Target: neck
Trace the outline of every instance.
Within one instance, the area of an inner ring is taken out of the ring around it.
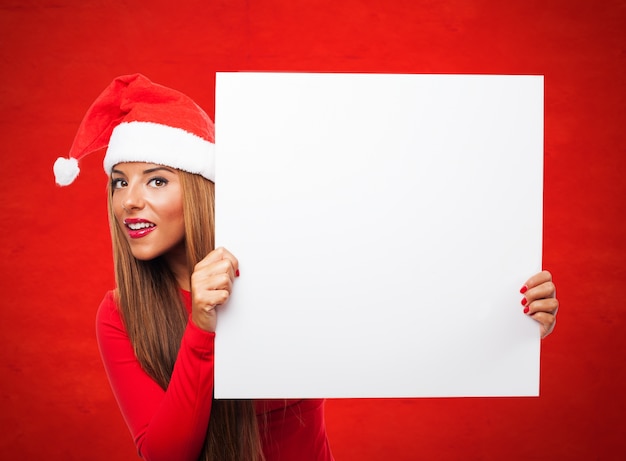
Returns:
[[[175,276],[178,286],[182,289],[186,291],[191,291],[190,284],[190,276],[189,272],[186,267],[182,268],[174,267],[176,266],[171,265],[172,270]]]
[[[188,266],[186,252],[183,244],[181,246],[165,255],[165,258],[176,279],[178,285],[182,290],[190,291],[190,279],[191,275]]]

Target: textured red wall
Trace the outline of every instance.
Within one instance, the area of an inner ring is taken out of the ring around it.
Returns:
[[[623,295],[626,284],[625,258],[626,144],[626,1],[518,0],[229,0],[209,1],[1,0],[0,5],[0,151],[2,170],[0,185],[0,262],[2,295],[0,329],[0,455],[1,459],[93,460],[135,460],[134,448],[108,387],[94,340],[94,312],[104,292],[113,286],[101,159],[93,156],[82,163],[83,172],[72,188],[56,188],[51,169],[55,157],[66,154],[85,109],[114,76],[137,71],[188,94],[213,113],[215,71],[232,70],[544,74],[545,78],[545,266],[554,272],[562,305],[556,333],[543,342],[541,398],[374,400],[329,400],[326,417],[337,460],[612,460],[626,453],[625,309]],[[485,296],[489,296],[489,274],[485,274]]]

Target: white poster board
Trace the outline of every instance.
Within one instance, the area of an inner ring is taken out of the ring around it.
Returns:
[[[543,154],[543,76],[324,74],[288,73],[218,73],[216,91],[216,241],[239,257],[241,271],[228,304],[220,309],[216,341],[215,398],[411,397],[430,396],[538,396],[540,339],[538,324],[522,313],[520,288],[529,276],[541,270]]]

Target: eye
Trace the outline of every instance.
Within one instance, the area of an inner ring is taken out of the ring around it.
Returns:
[[[151,187],[159,188],[163,187],[168,184],[169,181],[167,179],[160,177],[156,177],[149,180],[148,185],[153,186]]]
[[[113,190],[119,189],[127,186],[127,182],[124,179],[120,178],[113,178],[111,181],[111,186]]]

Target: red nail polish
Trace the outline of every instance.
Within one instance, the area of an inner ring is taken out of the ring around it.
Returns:
[[[520,290],[520,293],[523,294],[528,290],[528,288],[525,284]]]
[[[523,312],[526,314],[528,314],[528,313],[530,309],[529,310],[529,306],[527,306],[525,307]]]
[[[527,302],[528,302],[527,298],[524,297],[521,302],[522,305],[525,306],[526,306]]]
[[[235,276],[238,277],[240,276],[240,272],[238,268],[235,272]]]

